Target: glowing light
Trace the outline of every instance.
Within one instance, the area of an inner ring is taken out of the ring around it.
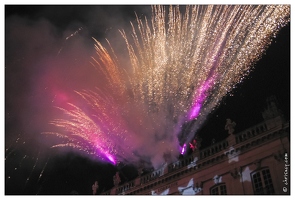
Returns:
[[[106,153],[106,157],[110,160],[109,161],[113,162],[111,163],[115,165],[116,163],[115,159],[111,156],[112,155],[107,154]]]
[[[181,151],[182,156],[185,152],[186,148],[186,144],[184,144],[181,150]]]
[[[109,43],[110,53],[101,43],[94,39],[96,54],[93,58],[93,66],[104,75],[106,86],[98,88],[97,91],[80,91],[76,93],[87,102],[87,106],[79,107],[69,103],[69,109],[59,108],[67,115],[66,119],[53,119],[52,124],[66,131],[62,133],[47,132],[68,141],[53,147],[72,147],[88,154],[97,156],[102,160],[130,162],[136,164],[142,157],[161,164],[163,160],[158,159],[159,155],[169,154],[176,157],[179,153],[184,154],[186,145],[179,150],[179,144],[189,143],[196,131],[203,123],[207,116],[232,89],[236,84],[242,82],[252,69],[253,63],[259,59],[281,27],[285,26],[290,21],[290,5],[223,5],[219,6],[210,5],[206,6],[187,6],[183,15],[178,6],[171,6],[166,20],[165,8],[161,6],[152,6],[153,15],[150,20],[143,21],[137,17],[137,24],[131,23],[132,29],[131,40],[124,30],[120,31],[127,47],[129,57],[127,66],[118,60],[114,50]],[[189,133],[181,133],[181,125],[195,118]]]
[[[197,117],[198,117],[200,111],[203,103],[207,96],[206,94],[212,85],[213,79],[214,78],[211,78],[205,82],[197,91],[197,94],[194,101],[189,118],[191,120]]]

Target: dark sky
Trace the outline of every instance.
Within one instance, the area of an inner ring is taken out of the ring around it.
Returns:
[[[50,149],[51,140],[44,142],[44,135],[39,134],[51,129],[48,123],[57,112],[52,106],[63,102],[57,102],[74,100],[71,94],[58,98],[57,94],[65,91],[82,89],[86,87],[90,89],[100,83],[88,63],[89,57],[93,51],[93,41],[91,37],[101,40],[105,38],[111,38],[115,49],[120,49],[121,43],[117,40],[120,36],[117,30],[122,29],[128,30],[129,22],[135,20],[134,11],[139,16],[150,16],[150,6],[27,6],[5,5],[5,12],[5,169],[5,194],[69,194],[75,192],[82,194],[92,194],[91,186],[97,179],[100,184],[99,191],[110,188],[112,184],[112,177],[119,168],[122,180],[131,179],[137,175],[131,166],[120,166],[116,168],[109,164],[104,164],[80,155],[76,152],[71,152],[60,149]],[[261,113],[266,108],[266,98],[272,95],[276,96],[286,119],[290,119],[290,29],[289,25],[281,30],[261,60],[255,64],[255,70],[232,92],[232,96],[225,97],[221,103],[220,107],[210,114],[199,134],[203,139],[203,147],[209,144],[212,139],[221,140],[227,136],[224,127],[226,119],[230,118],[237,123],[236,133],[263,120]]]

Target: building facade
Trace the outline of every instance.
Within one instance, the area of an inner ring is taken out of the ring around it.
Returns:
[[[289,122],[285,121],[275,103],[270,98],[267,109],[263,113],[264,121],[237,134],[233,134],[233,129],[228,126],[233,124],[230,120],[226,127],[229,132],[229,136],[225,140],[214,144],[200,151],[195,151],[191,154],[175,162],[165,165],[159,169],[128,182],[114,187],[108,191],[101,193],[103,195],[117,195],[121,194],[132,195],[200,195],[221,194],[238,195],[247,194],[251,195],[256,194],[285,194],[290,195],[290,133]]]

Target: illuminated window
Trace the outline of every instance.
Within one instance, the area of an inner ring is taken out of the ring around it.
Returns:
[[[213,186],[210,190],[210,194],[215,195],[222,195],[227,194],[226,186],[223,182],[223,184],[219,184],[215,186]]]
[[[253,189],[254,189],[254,194],[275,194],[273,185],[270,172],[268,168],[265,168],[258,171],[253,172],[251,173]]]

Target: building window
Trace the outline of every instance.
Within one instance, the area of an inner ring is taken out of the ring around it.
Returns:
[[[254,194],[275,194],[274,189],[270,172],[268,168],[265,168],[258,171],[255,171],[251,173],[253,189],[254,189]]]
[[[222,195],[227,194],[226,186],[223,182],[223,184],[219,184],[214,186],[210,189],[210,194],[215,195]]]

